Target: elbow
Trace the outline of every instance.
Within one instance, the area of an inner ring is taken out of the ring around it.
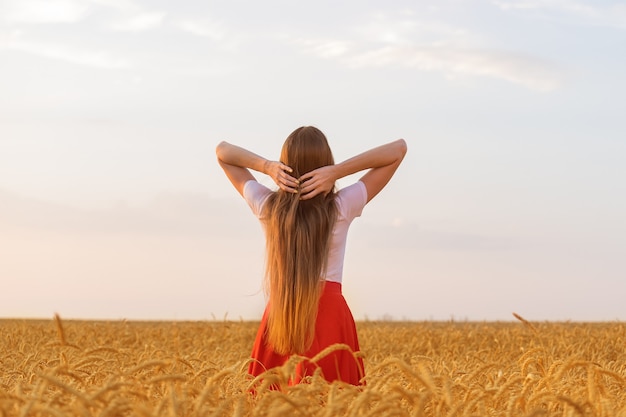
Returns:
[[[221,141],[216,147],[215,151],[217,159],[221,161],[222,159],[223,161],[223,156],[226,148],[228,145],[228,143],[224,141]]]
[[[400,160],[402,160],[406,154],[406,153],[408,149],[406,141],[403,139],[399,139],[396,141],[398,156]]]

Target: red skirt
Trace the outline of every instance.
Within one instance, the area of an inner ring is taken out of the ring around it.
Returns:
[[[341,292],[341,283],[327,281],[321,294],[316,322],[314,340],[312,346],[303,356],[311,359],[328,347],[337,344],[347,345],[330,352],[314,362],[306,360],[301,361],[296,368],[296,374],[292,382],[297,383],[307,376],[313,375],[315,371],[319,369],[326,380],[330,382],[338,380],[355,385],[363,384],[364,367],[362,358],[354,354],[360,351],[355,323],[349,308]],[[255,377],[268,370],[282,365],[289,359],[289,355],[280,355],[267,343],[266,334],[268,312],[266,307],[255,341],[252,352],[252,361],[249,366],[249,373]]]

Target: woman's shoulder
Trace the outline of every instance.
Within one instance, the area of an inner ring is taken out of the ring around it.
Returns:
[[[255,180],[249,180],[244,184],[243,191],[243,196],[246,201],[254,213],[258,216],[261,214],[262,208],[267,199],[273,192],[273,191],[264,185],[260,183]]]
[[[256,180],[252,179],[247,181],[244,185],[243,189],[244,197],[246,193],[248,194],[270,195],[273,191],[269,188]]]
[[[347,199],[345,198],[360,199],[367,200],[367,190],[364,183],[362,181],[358,181],[350,185],[341,189],[337,193],[337,198]]]
[[[362,210],[367,202],[367,190],[364,183],[362,181],[358,181],[350,185],[339,190],[336,194],[336,200],[340,213],[342,213],[348,217],[356,217],[360,216]]]

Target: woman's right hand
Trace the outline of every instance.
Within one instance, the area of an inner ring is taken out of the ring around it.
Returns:
[[[272,178],[279,188],[287,192],[296,193],[298,192],[299,180],[290,175],[293,169],[279,161],[268,161],[265,162],[264,173]]]
[[[336,178],[335,171],[335,165],[329,165],[318,168],[303,175],[299,178],[301,185],[300,189],[301,195],[301,200],[305,200],[310,199],[320,194],[324,194],[325,195],[332,191],[335,185]]]

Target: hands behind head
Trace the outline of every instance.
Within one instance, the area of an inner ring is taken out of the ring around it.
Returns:
[[[299,180],[290,175],[292,168],[278,161],[266,161],[264,170],[267,175],[271,177],[278,187],[284,191],[294,193],[298,193]]]
[[[334,174],[334,165],[327,165],[309,172],[299,177],[300,185],[301,200],[305,200],[310,199],[320,194],[324,194],[325,195],[332,191],[335,185],[336,178]]]
[[[336,178],[333,174],[333,165],[326,166],[318,168],[303,175],[298,179],[289,174],[293,172],[292,168],[278,161],[267,161],[265,169],[267,175],[269,175],[279,188],[286,192],[297,193],[301,195],[300,200],[308,200],[320,194],[326,194],[332,191],[335,185]]]

